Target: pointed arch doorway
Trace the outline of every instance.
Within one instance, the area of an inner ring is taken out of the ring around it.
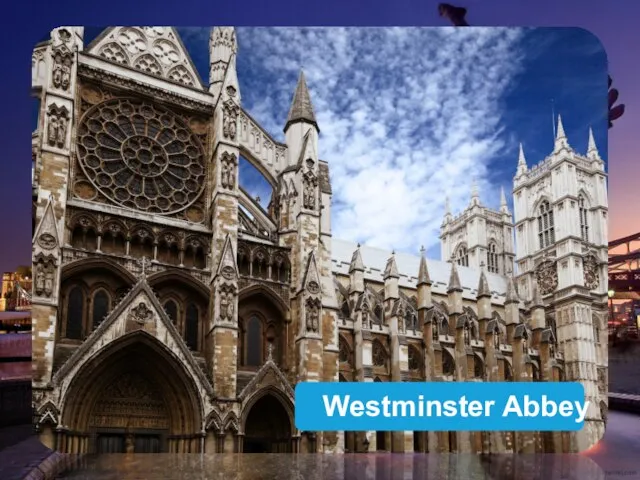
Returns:
[[[292,425],[289,413],[280,400],[272,394],[266,394],[257,400],[249,409],[245,422],[243,444],[243,453],[289,453],[293,452],[292,443]]]

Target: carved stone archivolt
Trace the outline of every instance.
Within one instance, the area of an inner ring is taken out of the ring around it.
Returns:
[[[535,271],[537,285],[541,295],[547,295],[552,293],[558,288],[558,279],[557,264],[555,261],[547,260],[543,260],[538,266]]]
[[[233,190],[236,184],[237,170],[237,159],[235,155],[230,153],[224,152],[220,158],[220,180],[222,188],[229,190]]]
[[[65,106],[57,106],[56,104],[52,104],[48,107],[47,114],[47,144],[53,147],[64,148],[66,145],[67,132],[70,118],[69,112]]]
[[[598,269],[598,264],[597,260],[594,255],[590,255],[584,258],[583,263],[584,284],[586,288],[590,290],[594,290],[599,288],[600,282],[600,277]]]
[[[71,51],[63,44],[52,52],[53,61],[52,76],[52,82],[54,87],[64,91],[68,91],[71,83],[71,76],[73,61],[73,56]]]
[[[237,129],[237,121],[240,110],[239,106],[232,100],[228,100],[228,101],[224,103],[223,110],[223,136],[233,141],[236,139]]]
[[[185,210],[197,201],[205,188],[206,170],[203,148],[199,136],[193,133],[189,126],[183,119],[169,111],[151,104],[130,99],[115,98],[95,105],[84,114],[78,128],[78,161],[87,179],[110,201],[121,206],[150,213],[171,214]]]

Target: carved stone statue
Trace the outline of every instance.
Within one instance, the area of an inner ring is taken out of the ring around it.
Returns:
[[[311,209],[315,209],[316,204],[315,195],[315,186],[311,180],[312,179],[305,179],[304,183],[303,198],[303,204],[304,208]]]
[[[58,120],[56,116],[52,115],[49,117],[48,132],[47,140],[49,145],[53,146],[56,144],[58,137]]]
[[[53,265],[49,265],[47,269],[46,269],[44,285],[44,292],[47,297],[51,297],[53,293],[54,277],[54,269]]]
[[[61,115],[58,119],[58,125],[56,143],[59,148],[64,148],[66,141],[67,120]]]
[[[370,316],[368,306],[365,306],[362,311],[362,328],[369,329],[370,327]]]
[[[470,335],[470,329],[468,324],[465,324],[464,329],[464,333],[463,331],[464,337],[464,341],[465,345],[470,345],[471,336]]]
[[[222,320],[231,320],[228,317],[229,299],[226,293],[222,292],[220,296],[220,316]]]
[[[70,60],[67,58],[62,66],[61,71],[62,69],[61,78],[61,86],[63,90],[67,90],[69,87],[70,83],[71,71]]]
[[[500,348],[501,340],[501,333],[497,331],[495,331],[494,334],[494,346],[497,350],[498,349]]]
[[[306,319],[306,324],[307,330],[316,333],[319,331],[319,308],[316,302],[310,302],[307,304]]]
[[[233,189],[235,185],[235,165],[233,159],[225,156],[221,160],[221,184],[223,188],[228,189]]]
[[[223,136],[232,140],[235,140],[237,131],[237,124],[238,108],[233,102],[229,101],[224,107],[223,114]]]
[[[227,312],[226,316],[229,321],[233,320],[234,310],[234,295],[230,292],[226,293],[227,299]]]
[[[41,262],[36,265],[36,294],[40,295],[41,294],[43,293],[45,286],[45,277],[44,266]]]

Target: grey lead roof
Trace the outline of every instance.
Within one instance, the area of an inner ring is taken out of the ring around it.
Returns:
[[[364,272],[365,280],[384,283],[383,276],[386,264],[392,253],[383,249],[365,246],[361,246],[360,251],[365,268]],[[416,289],[421,256],[395,252],[395,259],[399,275],[399,287]],[[332,269],[335,274],[349,276],[349,268],[353,254],[357,247],[356,242],[332,239]],[[446,295],[451,273],[451,263],[439,260],[427,259],[427,265],[432,285],[432,293]],[[475,300],[480,278],[480,270],[457,265],[457,269],[460,282],[463,290],[462,294],[464,299]],[[492,303],[503,304],[507,288],[507,278],[497,274],[485,272],[486,277],[492,294]]]

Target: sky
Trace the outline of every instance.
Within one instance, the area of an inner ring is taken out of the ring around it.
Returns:
[[[114,0],[109,9],[96,8],[92,3],[71,0],[63,4],[42,2],[11,3],[6,14],[5,34],[12,38],[12,48],[7,50],[5,61],[7,65],[24,66],[0,77],[6,114],[0,117],[5,162],[0,177],[0,203],[3,207],[4,226],[11,227],[10,233],[0,237],[0,270],[14,269],[17,264],[28,262],[30,254],[30,187],[29,135],[32,129],[32,103],[28,96],[30,52],[36,42],[54,26],[62,24],[165,24],[188,25],[200,24],[241,25],[447,25],[446,21],[437,15],[437,2],[413,0],[353,2],[298,2],[279,0],[269,3],[244,1],[240,10],[234,3],[203,2],[192,0],[182,0],[179,8],[164,2],[141,0],[135,3]],[[589,29],[602,41],[608,53],[610,71],[627,107],[625,115],[610,132],[609,153],[611,160],[610,193],[610,239],[640,231],[640,224],[633,208],[640,196],[634,180],[638,177],[638,162],[633,161],[640,142],[638,135],[640,96],[636,87],[639,80],[637,61],[629,45],[638,44],[640,37],[635,20],[640,12],[639,2],[586,0],[515,2],[511,0],[468,0],[464,4],[469,10],[468,21],[475,25],[522,25],[555,26],[574,25]],[[316,109],[320,112],[324,95],[328,104],[337,104],[349,97],[341,82],[330,95],[322,82],[322,71],[314,78],[308,65],[268,65],[266,57],[264,63],[257,61],[251,65],[261,70],[280,68],[289,71],[276,90],[279,99],[289,97],[281,109],[286,110],[295,84],[296,72],[300,66],[305,66]],[[545,142],[525,137],[538,128],[544,130],[544,114],[530,116],[533,126],[517,136],[523,138],[504,139],[503,155],[516,155],[513,147],[519,139],[523,141],[529,159],[537,158],[534,150]],[[586,135],[581,124],[586,120],[567,111],[563,119],[572,145],[581,151],[586,144]],[[260,116],[259,99],[251,99],[241,77],[245,105],[266,125],[270,121],[281,127],[287,113],[272,112],[274,119]],[[491,184],[481,184],[483,200],[491,205],[498,200],[482,187],[510,182],[506,172],[503,178],[484,179]],[[319,119],[324,136],[329,126],[321,122],[334,115],[337,107],[331,105]],[[322,138],[321,156],[330,162],[331,145]],[[391,175],[384,176],[378,169],[376,181],[399,181]],[[352,152],[353,157],[337,159],[344,165],[355,163],[358,156]],[[557,110],[564,112],[565,108],[559,94],[554,96]],[[538,103],[539,110],[550,109],[550,101],[546,97]],[[398,234],[376,240],[397,243]],[[603,141],[597,138],[606,134],[596,131],[596,139],[604,156]],[[564,42],[559,42],[558,48],[571,48]],[[405,89],[399,96],[411,95],[410,89]],[[521,68],[518,64],[507,68],[516,71]],[[498,94],[507,102],[508,92]],[[332,165],[332,174],[336,175],[336,167]],[[39,15],[32,15],[37,6]],[[566,83],[564,91],[572,89]],[[491,91],[489,97],[499,95]]]
[[[469,204],[472,182],[477,182],[483,203],[497,210],[501,188],[505,189],[509,203],[521,141],[531,166],[543,160],[553,149],[554,110],[565,115],[563,121],[570,143],[580,152],[586,152],[589,125],[593,127],[595,138],[606,159],[607,141],[606,108],[607,76],[606,55],[598,39],[585,30],[573,28],[526,29],[522,28],[284,28],[239,28],[237,67],[243,106],[276,140],[284,141],[283,129],[300,70],[304,70],[320,130],[319,154],[329,165],[333,189],[332,232],[335,237],[389,250],[417,253],[423,244],[431,258],[440,258],[439,234],[447,196],[454,214],[462,212]],[[179,28],[179,33],[202,79],[209,78],[209,28]],[[271,197],[270,185],[245,161],[240,168],[240,184],[266,207]],[[86,45],[102,31],[99,27],[85,30]]]

